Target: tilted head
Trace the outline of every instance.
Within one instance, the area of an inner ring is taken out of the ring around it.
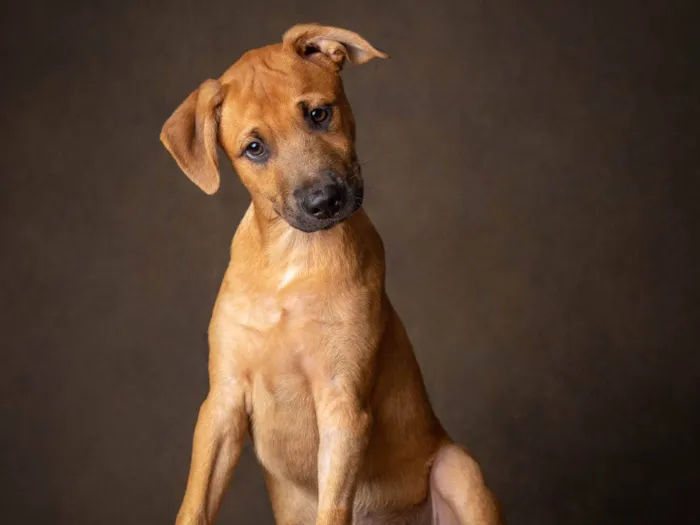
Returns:
[[[190,179],[208,194],[216,193],[220,182],[217,155],[217,142],[227,154],[257,207],[280,216],[295,228],[308,232],[326,229],[350,216],[362,204],[363,184],[355,151],[355,125],[353,115],[343,89],[340,73],[345,61],[362,64],[374,58],[387,56],[358,35],[346,30],[314,24],[296,25],[286,32],[281,43],[246,52],[219,80],[207,80],[183,102],[166,122],[161,133],[161,140]]]

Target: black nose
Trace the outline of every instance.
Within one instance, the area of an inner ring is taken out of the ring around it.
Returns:
[[[345,189],[339,184],[334,182],[332,183],[326,183],[309,188],[304,197],[302,203],[303,209],[309,214],[318,219],[327,219],[333,217],[341,210],[345,203]]]

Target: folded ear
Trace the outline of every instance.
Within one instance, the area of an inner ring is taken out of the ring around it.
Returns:
[[[317,24],[300,24],[289,29],[283,36],[283,45],[304,57],[323,65],[333,67],[339,71],[343,66],[346,59],[355,64],[363,64],[375,58],[389,58],[388,54],[377,49],[359,35],[351,31],[334,27],[324,26]]]
[[[218,111],[224,97],[224,90],[217,80],[207,80],[182,103],[165,123],[160,134],[160,139],[174,158],[184,173],[207,194],[213,194],[219,189],[220,180],[217,152],[218,122]]]

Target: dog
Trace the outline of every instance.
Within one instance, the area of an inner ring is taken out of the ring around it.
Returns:
[[[160,139],[186,175],[207,194],[215,193],[220,185],[217,145],[226,153],[252,200],[232,240],[230,262],[217,297],[209,328],[209,392],[200,410],[194,433],[190,472],[176,525],[212,524],[248,433],[264,473],[276,522],[280,525],[491,525],[504,523],[496,499],[484,481],[480,467],[464,448],[451,441],[431,408],[421,373],[405,330],[385,291],[385,252],[379,235],[363,210],[363,180],[355,148],[355,121],[339,75],[345,63],[361,64],[389,56],[350,30],[306,23],[289,28],[280,43],[248,51],[219,78],[206,80],[176,109],[163,126]]]

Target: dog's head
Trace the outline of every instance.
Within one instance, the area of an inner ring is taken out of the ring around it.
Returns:
[[[340,72],[346,60],[356,64],[363,64],[374,58],[387,56],[358,35],[346,30],[314,24],[296,25],[286,32],[281,43],[246,52],[219,80],[207,80],[182,103],[162,127],[161,140],[190,179],[209,195],[216,192],[220,183],[217,155],[217,143],[225,151],[256,204],[270,213],[279,215],[295,228],[309,232],[328,228],[350,216],[362,204],[363,184],[355,151],[355,125],[353,115],[343,89]]]

